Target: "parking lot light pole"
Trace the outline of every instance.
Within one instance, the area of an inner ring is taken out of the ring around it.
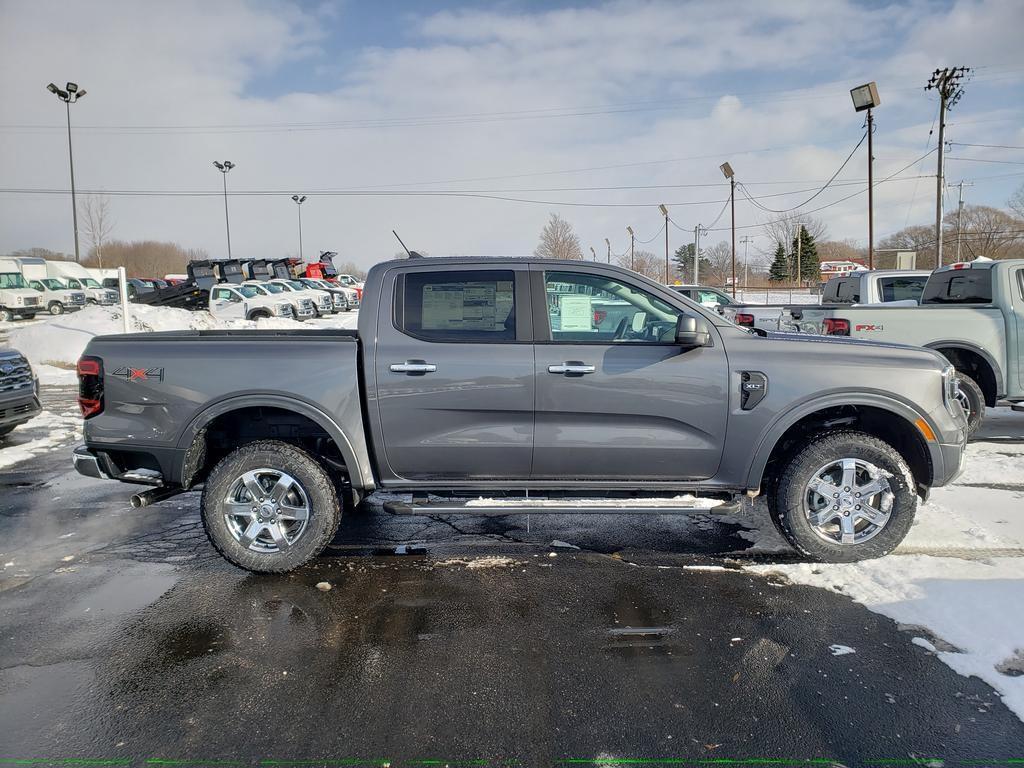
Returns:
[[[73,156],[70,120],[70,104],[76,102],[86,95],[86,91],[73,82],[68,82],[63,90],[51,82],[46,88],[66,105],[70,174],[73,220],[75,256],[76,263],[80,261],[79,235],[78,230],[76,196],[73,163]]]
[[[868,268],[873,269],[873,257],[874,253],[873,242],[873,118],[872,109],[880,104],[876,83],[871,82],[864,85],[851,89],[850,93],[856,112],[866,111],[868,170]]]
[[[725,162],[719,167],[723,174],[730,182],[731,231],[731,261],[732,283],[732,297],[736,298],[736,235],[735,212],[735,183],[734,172],[729,163]]]
[[[222,162],[214,161],[213,164],[222,174],[223,178],[224,201],[227,244],[228,258],[231,258],[230,228],[229,223],[228,200],[226,183],[226,179],[228,172],[235,167],[235,164],[228,160]]]
[[[302,203],[307,199],[307,196],[293,195],[291,199],[297,204],[298,214],[299,253],[300,262],[304,261],[303,257],[302,234],[301,207]]]
[[[659,211],[664,215],[665,238],[665,285],[669,284],[669,215],[667,207],[663,204],[659,204]]]
[[[589,246],[594,261],[597,262],[597,259],[596,252],[593,246]]]
[[[631,226],[627,226],[626,229],[630,236],[630,268],[635,271],[635,235],[633,230]]]
[[[610,242],[609,238],[605,238],[605,240],[607,248],[607,263],[610,264],[611,257],[611,253]]]

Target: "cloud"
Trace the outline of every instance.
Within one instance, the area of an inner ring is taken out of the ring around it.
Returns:
[[[275,256],[298,249],[292,192],[311,194],[303,209],[304,242],[368,265],[397,251],[392,227],[412,246],[434,253],[529,254],[549,211],[557,210],[574,222],[586,247],[610,237],[617,251],[625,247],[627,223],[645,238],[661,226],[657,202],[672,203],[672,216],[685,229],[714,219],[727,192],[717,166],[727,159],[756,195],[805,189],[831,176],[861,136],[861,118],[850,108],[848,88],[878,78],[883,100],[875,149],[879,177],[922,155],[935,105],[921,87],[935,65],[985,64],[956,113],[958,141],[1005,138],[1024,101],[1014,32],[1021,27],[1021,6],[1011,0],[980,0],[941,7],[919,1],[866,6],[849,2],[611,3],[553,10],[444,10],[387,20],[388,33],[345,55],[345,70],[338,70],[335,31],[358,22],[350,5],[231,1],[218,3],[4,3],[0,11],[0,124],[51,128],[0,128],[1,187],[67,187],[67,159],[61,106],[43,88],[51,80],[78,79],[90,92],[73,110],[77,183],[83,189],[205,190],[216,194],[222,181],[211,160],[232,159],[238,166],[230,175],[233,250],[239,255]],[[117,238],[163,238],[223,256],[223,201],[215,197],[117,197],[113,200]],[[69,200],[64,196],[2,195],[0,209],[0,251],[36,245],[70,251]],[[914,180],[881,186],[876,197],[876,231],[883,234],[928,213],[929,185]],[[575,203],[564,207],[460,196],[329,196],[315,191],[394,186],[410,191],[464,190],[499,197]],[[835,237],[865,238],[864,195],[820,212]],[[976,202],[1005,200],[1014,178],[972,187]],[[764,213],[743,202],[736,211],[739,225],[756,224]],[[769,207],[785,209],[808,195],[798,192],[762,200]],[[839,180],[863,179],[863,147]],[[838,186],[815,202],[829,203],[856,189]],[[317,73],[338,71],[326,90]],[[582,187],[639,187],[655,188],[586,190]],[[243,194],[276,189],[276,197]],[[671,188],[680,184],[717,184],[710,187]]]

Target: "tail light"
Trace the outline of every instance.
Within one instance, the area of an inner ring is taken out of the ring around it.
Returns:
[[[87,419],[102,412],[104,407],[103,392],[103,366],[101,358],[92,356],[83,356],[78,360],[77,371],[79,382],[78,404],[82,413],[83,417]]]
[[[746,313],[737,313],[734,319],[736,324],[745,327],[754,327],[754,315]]]
[[[848,319],[834,318],[825,318],[823,324],[823,328],[825,335],[850,336],[850,323]]]
[[[607,317],[607,312],[603,310],[594,310],[593,315],[593,321],[595,326],[599,326]]]

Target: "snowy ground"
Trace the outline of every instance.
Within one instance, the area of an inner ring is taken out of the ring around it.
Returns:
[[[752,544],[750,552],[770,562],[747,566],[750,571],[771,577],[774,582],[805,584],[841,593],[912,630],[912,642],[930,651],[960,674],[978,676],[1002,694],[1007,705],[1024,720],[1024,414],[990,409],[977,440],[969,446],[963,475],[950,487],[935,490],[929,502],[921,507],[913,529],[896,553],[882,559],[848,566],[793,563],[790,550],[773,529],[762,502],[746,505],[744,512],[734,517]],[[48,451],[67,448],[81,439],[81,422],[72,408],[73,365],[91,336],[123,331],[117,309],[91,308],[76,314],[0,328],[0,335],[9,334],[9,344],[23,351],[35,365],[43,385],[44,413],[12,433],[0,446],[0,472],[31,469],[30,459]],[[133,307],[133,328],[140,331],[225,327],[254,327],[243,321],[219,324],[206,312]],[[300,324],[287,320],[262,323],[257,327],[355,327],[357,312]],[[786,553],[778,562],[770,563],[772,553]],[[851,646],[843,653],[871,652]],[[768,297],[769,301],[788,301],[788,297]],[[837,636],[836,647],[850,646]],[[61,397],[47,396],[48,392],[61,392]]]

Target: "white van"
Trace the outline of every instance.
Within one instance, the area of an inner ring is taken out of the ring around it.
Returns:
[[[48,277],[46,262],[43,258],[26,257],[13,259],[19,266],[22,275],[30,288],[39,292],[43,298],[43,307],[52,315],[59,315],[80,310],[86,305],[86,295],[84,291],[70,289],[61,279]]]
[[[59,279],[70,288],[83,291],[89,304],[108,305],[116,304],[119,300],[117,291],[102,286],[100,282],[92,272],[77,262],[46,260],[47,277]]]
[[[36,314],[44,310],[43,301],[40,293],[30,288],[21,271],[20,266],[15,259],[6,258],[0,260],[0,322],[8,322],[18,318],[33,319]]]

